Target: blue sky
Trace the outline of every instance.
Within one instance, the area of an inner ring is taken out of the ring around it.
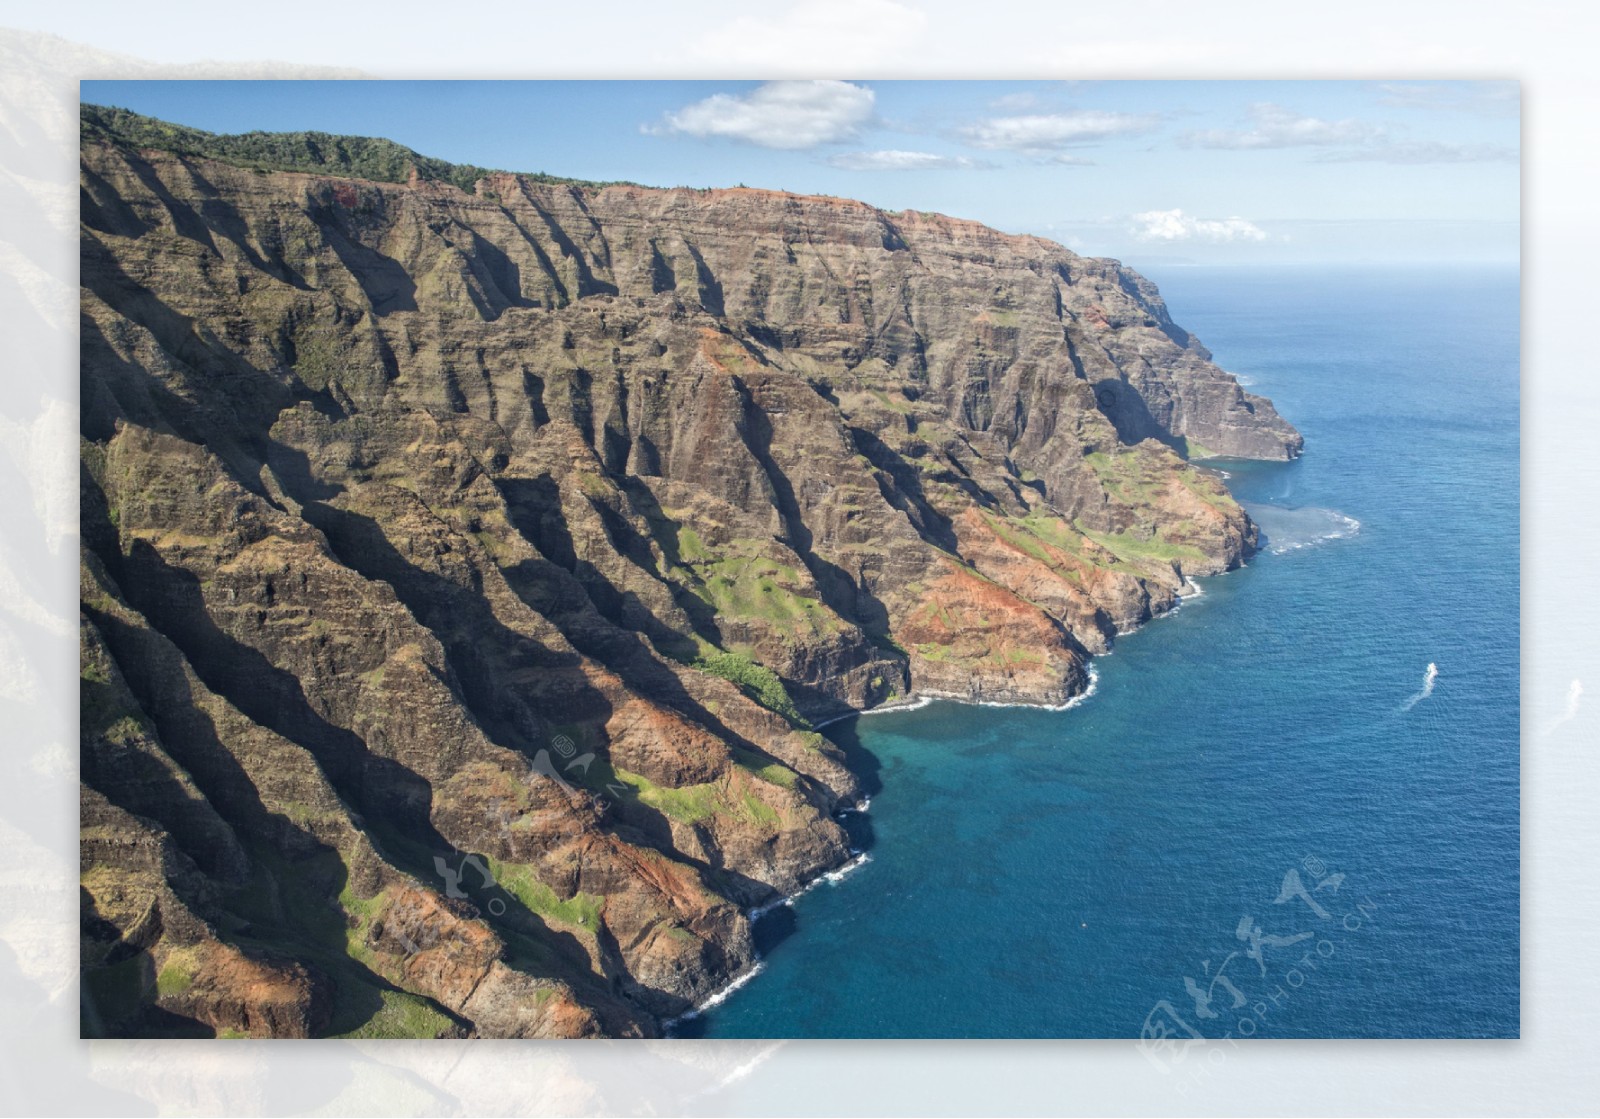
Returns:
[[[84,81],[81,96],[216,132],[307,129],[389,137],[427,155],[495,167],[668,186],[748,185],[859,198],[886,208],[939,211],[1058,240],[1081,252],[1162,263],[1515,261],[1518,251],[1520,93],[1515,83],[1326,81],[1068,82],[899,81],[737,82]]]

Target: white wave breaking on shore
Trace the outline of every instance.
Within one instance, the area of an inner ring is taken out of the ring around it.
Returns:
[[[870,854],[853,849],[851,853],[854,857],[837,868],[822,873],[791,894],[782,896],[747,911],[747,918],[753,923],[777,909],[793,905],[794,901],[822,884],[836,885],[850,873],[871,860]],[[863,807],[852,811],[865,811]]]
[[[695,1019],[705,1012],[719,1005],[765,970],[765,962],[757,957],[751,967],[717,990],[692,1008],[662,1023],[664,1031],[670,1036],[672,1031],[679,1023]]]
[[[866,814],[870,809],[871,797],[869,796],[854,804],[838,809],[834,814],[837,819],[853,814]]]
[[[793,905],[796,899],[824,884],[835,886],[853,871],[871,861],[869,853],[852,849],[853,858],[839,867],[819,875],[792,894],[780,897],[748,911],[747,918],[753,924],[776,909]],[[688,1010],[662,1023],[668,1037],[679,1023],[692,1020],[721,1004],[765,970],[765,961],[755,953],[753,965]]]
[[[977,706],[1029,709],[1057,712],[1070,710],[1080,705],[1097,692],[1100,674],[1091,659],[1086,670],[1087,685],[1084,691],[1059,704],[977,699],[965,694],[923,691],[903,701],[898,701],[863,710],[845,712],[811,724],[813,730],[817,730],[852,717],[865,717],[894,713],[902,713],[919,709],[941,700]]]
[[[1061,704],[1044,704],[1010,701],[979,700],[951,695],[938,697],[972,705],[1002,708],[1011,708],[1034,709],[1055,712],[1061,712],[1073,709],[1090,699],[1098,690],[1100,676],[1097,668],[1091,659],[1086,670],[1087,685],[1084,690]]]
[[[811,726],[813,730],[819,730],[824,727],[851,718],[894,712],[904,712],[924,707],[933,702],[936,697],[923,693],[913,698],[902,701],[893,701],[877,707],[859,710],[851,710],[817,721],[812,721]]]
[[[900,701],[889,703],[854,713],[864,716],[878,715],[893,712],[902,712],[920,709],[929,705],[937,698],[942,698],[931,693],[924,692]]]

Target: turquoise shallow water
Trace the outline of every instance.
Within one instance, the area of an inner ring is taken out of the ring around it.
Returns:
[[[1098,693],[1070,712],[937,704],[830,726],[877,788],[868,812],[847,821],[869,861],[758,922],[765,970],[682,1032],[717,1037],[1135,1037],[1148,1020],[1211,1037],[1515,1036],[1519,1030],[1518,583],[1518,291],[1514,271],[1173,270],[1155,276],[1175,316],[1305,433],[1308,454],[1296,464],[1222,464],[1269,536],[1263,554],[1098,659]],[[1210,1000],[1201,1013],[1184,980]],[[1421,699],[1430,662],[1438,678]]]

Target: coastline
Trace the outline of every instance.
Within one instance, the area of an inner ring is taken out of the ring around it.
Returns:
[[[1101,653],[1088,654],[1085,666],[1086,685],[1083,690],[1073,695],[1065,703],[1056,704],[1023,700],[990,700],[975,698],[969,694],[915,689],[909,694],[870,708],[851,709],[818,721],[811,721],[810,730],[819,731],[824,727],[852,718],[915,710],[940,700],[976,706],[1011,708],[1034,708],[1056,712],[1073,709],[1095,694],[1100,678],[1094,662],[1115,652],[1114,646]],[[1176,614],[1187,599],[1204,597],[1205,591],[1198,578],[1186,575],[1171,607],[1153,615],[1131,628],[1114,632],[1118,639],[1140,631],[1146,626]],[[1247,558],[1234,570],[1241,570],[1249,563]],[[1217,574],[1224,575],[1231,573],[1224,571]]]
[[[872,860],[869,853],[852,849],[851,858],[835,867],[820,872],[793,893],[784,895],[747,911],[746,916],[752,927],[768,914],[778,909],[793,905],[794,901],[824,883],[836,885],[852,872]],[[765,960],[757,954],[752,965],[729,980],[691,1008],[669,1019],[662,1020],[661,1025],[665,1037],[671,1038],[673,1029],[680,1023],[693,1020],[705,1012],[719,1005],[765,970]],[[835,813],[835,817],[867,811],[864,803],[861,807],[844,808]]]
[[[1466,917],[1485,901],[1435,894],[1437,859],[1417,867],[1418,844],[1495,883],[1498,944],[1474,932],[1447,959],[1418,948],[1404,930],[1367,921],[1348,949],[1366,967],[1408,958],[1420,974],[1451,977],[1452,986],[1420,985],[1394,993],[1395,1009],[1437,1003],[1453,1028],[1515,1030],[1515,681],[1515,606],[1488,577],[1483,586],[1505,610],[1496,617],[1452,588],[1447,609],[1420,611],[1407,577],[1430,563],[1469,579],[1476,553],[1439,555],[1431,547],[1474,525],[1516,468],[1513,444],[1492,470],[1460,480],[1444,454],[1420,480],[1348,471],[1349,447],[1311,458],[1303,468],[1239,471],[1235,495],[1261,529],[1245,582],[1192,581],[1172,608],[1199,611],[1122,647],[1093,709],[1070,720],[948,707],[896,723],[856,724],[833,735],[877,777],[871,814],[847,825],[878,863],[850,892],[816,895],[757,931],[766,964],[760,983],[708,1010],[684,1034],[731,1038],[844,1036],[890,1022],[898,1036],[958,1035],[988,1026],[1017,1038],[1038,1022],[1064,1036],[1128,1036],[1159,992],[1183,999],[1182,978],[1217,935],[1232,938],[1232,889],[1270,904],[1281,869],[1237,844],[1240,820],[1273,821],[1270,833],[1294,834],[1319,807],[1328,814],[1314,829],[1322,846],[1357,852],[1390,883],[1405,882],[1423,902]],[[1107,838],[1133,836],[1151,812],[1204,810],[1222,789],[1244,790],[1229,812],[1200,812],[1185,857],[1183,875],[1163,858],[1131,884],[1106,873]],[[1073,968],[1019,968],[1004,941],[985,956],[951,934],[991,935],[995,898],[1008,899],[1002,918],[1035,939],[1075,929]],[[1385,1030],[1372,1001],[1325,990],[1326,1003],[1288,1032]],[[899,937],[951,948],[942,966],[917,969],[919,984],[868,986],[895,963]],[[1450,825],[1415,810],[1446,790],[1505,829],[1463,840]],[[1100,945],[1124,943],[1130,929],[1173,952],[1173,965],[1153,981],[1127,953],[1108,963]],[[1345,510],[1363,521],[1364,534],[1325,539],[1345,521],[1303,519],[1305,544],[1270,515],[1309,507]],[[1409,445],[1410,430],[1338,428],[1366,458]],[[1186,911],[1206,914],[1207,944],[1167,938],[1174,898],[1181,894]],[[1035,909],[1026,889],[1059,857],[1065,889]],[[1444,652],[1462,642],[1512,652],[1495,663],[1450,663]],[[1402,403],[1420,409],[1433,400],[1433,368],[1422,366]],[[1485,555],[1516,556],[1514,516],[1484,543]],[[999,840],[986,819],[999,805],[1020,823]],[[986,985],[1012,994],[1018,1013],[999,1022],[1005,1000],[982,1001]],[[1444,445],[1474,448],[1481,429],[1463,423]],[[1509,690],[1468,695],[1462,672]],[[1263,647],[1274,651],[1271,683],[1253,678]],[[907,687],[912,694],[880,709],[905,710],[936,698]],[[1306,696],[1338,696],[1305,724]],[[982,847],[947,848],[946,835],[982,837]],[[1481,965],[1500,979],[1492,993],[1472,980]],[[1318,382],[1316,391],[1341,408],[1342,388]],[[1324,654],[1350,647],[1362,654],[1332,665]],[[1137,745],[1137,754],[1096,749],[1117,741]],[[966,1024],[944,1010],[979,1008]],[[1416,534],[1377,531],[1410,520]],[[1068,802],[1083,814],[1047,815]],[[930,887],[952,862],[946,889]],[[907,898],[886,897],[898,882]]]
[[[1071,710],[1086,702],[1098,692],[1099,676],[1095,661],[1114,652],[1114,648],[1089,656],[1085,669],[1086,687],[1061,705],[1018,701],[979,700],[967,695],[923,690],[871,708],[851,710],[811,724],[813,731],[852,718],[920,709],[940,700],[968,705],[1007,708],[1033,708],[1054,712]],[[782,895],[748,911],[746,915],[752,927],[769,913],[787,906],[822,883],[836,884],[853,871],[871,860],[869,853],[852,849],[849,860],[819,872],[792,894]],[[664,1038],[675,1038],[674,1030],[680,1023],[693,1020],[724,1002],[765,970],[765,960],[757,955],[752,965],[731,978],[690,1009],[660,1022]],[[1196,578],[1185,576],[1183,591],[1170,609],[1154,615],[1133,629],[1118,632],[1118,638],[1136,632],[1145,626],[1176,613],[1186,599],[1204,596],[1205,591]],[[834,818],[867,811],[871,798],[865,801],[835,809]]]
[[[1019,708],[1035,708],[1046,711],[1059,712],[1073,709],[1095,694],[1098,686],[1099,675],[1093,661],[1109,653],[1090,656],[1085,669],[1087,683],[1084,689],[1061,704],[1042,703],[1019,700],[986,700],[952,692],[932,691],[919,691],[874,707],[848,711],[811,724],[815,730],[852,718],[916,710],[941,700],[976,706]]]
[[[367,938],[379,967],[341,965],[327,986],[385,1008],[394,989],[432,1000],[486,1037],[527,1029],[490,990],[550,971],[609,1030],[611,994],[643,1025],[657,1006],[683,1008],[754,963],[748,940],[718,958],[707,939],[735,940],[740,909],[847,869],[849,838],[824,823],[874,779],[805,728],[860,714],[950,703],[1066,711],[1091,698],[1112,629],[1167,613],[1183,571],[1235,562],[1252,531],[1221,485],[1183,463],[1190,450],[1292,460],[1305,441],[1265,398],[1243,394],[1192,335],[1173,324],[1155,284],[1115,261],[940,215],[774,191],[688,192],[513,176],[435,162],[378,137],[371,161],[287,134],[220,137],[117,109],[80,110],[83,206],[80,461],[85,556],[79,652],[90,700],[115,699],[82,737],[92,815],[123,843],[153,827],[196,860],[133,866],[92,834],[81,845],[83,899],[103,915],[81,972],[120,991],[109,953],[148,937],[139,913],[191,895],[253,925],[257,891],[237,892],[235,838],[256,835],[262,809],[300,829],[409,830],[419,787],[453,847],[504,853],[510,872],[561,895],[587,882],[603,892],[604,938],[577,952],[559,927],[484,908],[470,933],[511,944],[489,990],[419,967],[377,926],[399,895],[363,896],[398,879],[433,899],[438,885],[382,843],[334,844],[346,885],[328,903]],[[152,1007],[221,1029],[311,1035],[353,1011],[325,1000],[298,913],[264,929],[297,994],[283,1016],[247,974],[104,1003],[111,1030],[164,1030]],[[531,793],[525,759],[553,746],[571,768],[604,754],[646,807],[609,813],[607,797]],[[264,889],[332,888],[338,876],[301,873],[299,831],[269,835],[290,861],[255,860]],[[161,721],[216,701],[241,717],[163,757]],[[868,302],[916,310],[919,375],[885,372],[914,352],[901,325],[858,315]],[[204,780],[152,783],[122,764],[131,746]],[[226,250],[237,220],[285,232],[267,255]],[[369,242],[402,238],[403,260],[342,251],[353,229]],[[155,959],[193,946],[172,923],[149,942]],[[506,788],[533,840],[508,844]],[[162,307],[193,310],[195,330],[173,332]],[[787,696],[763,657],[808,682]],[[701,676],[662,661],[693,645]],[[552,1007],[550,1030],[596,1028]],[[196,933],[209,955],[230,946],[210,928]],[[175,254],[168,219],[196,234]],[[457,384],[473,346],[483,375]]]
[[[989,707],[1032,708],[1061,713],[1079,706],[1098,692],[1099,675],[1094,663],[1097,657],[1091,657],[1086,668],[1087,687],[1063,704],[1045,704],[1014,701],[982,701],[949,693],[925,692],[872,708],[847,712],[811,726],[815,729],[851,718],[891,712],[915,710],[939,700]],[[851,848],[850,858],[844,862],[822,870],[793,893],[781,896],[747,911],[746,916],[752,927],[769,913],[787,906],[824,883],[836,885],[852,872],[871,861],[870,853]],[[664,1037],[671,1038],[678,1023],[692,1020],[717,1006],[754,979],[765,969],[765,961],[758,955],[752,965],[730,979],[688,1010],[660,1022]],[[868,811],[871,797],[860,802],[835,809],[834,818]]]
[[[968,694],[938,691],[918,691],[874,707],[850,710],[811,724],[811,729],[816,730],[852,718],[915,710],[940,700],[976,706],[1011,708],[1034,708],[1047,711],[1060,712],[1073,709],[1095,694],[1100,677],[1094,663],[1099,657],[1110,655],[1109,650],[1105,653],[1090,655],[1085,667],[1086,687],[1063,703],[1054,704],[1021,700],[988,700],[975,698]],[[1161,617],[1174,611],[1166,611]]]

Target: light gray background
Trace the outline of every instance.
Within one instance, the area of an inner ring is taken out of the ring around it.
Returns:
[[[1016,3],[1009,0],[802,0],[787,2],[493,4],[284,2],[0,3],[0,573],[0,1108],[11,1114],[1221,1114],[1592,1114],[1600,1104],[1600,951],[1600,745],[1594,740],[1600,693],[1596,595],[1600,391],[1595,374],[1599,87],[1593,6],[1554,2],[1429,4],[1351,0],[1327,7],[1253,2]],[[75,553],[76,545],[76,81],[82,77],[359,75],[422,77],[1520,78],[1524,81],[1523,658],[1523,1039],[1515,1042],[1261,1042],[1219,1050],[1198,1079],[1159,1074],[1129,1042],[943,1043],[83,1042],[77,1041]],[[1573,680],[1591,692],[1571,710]]]

